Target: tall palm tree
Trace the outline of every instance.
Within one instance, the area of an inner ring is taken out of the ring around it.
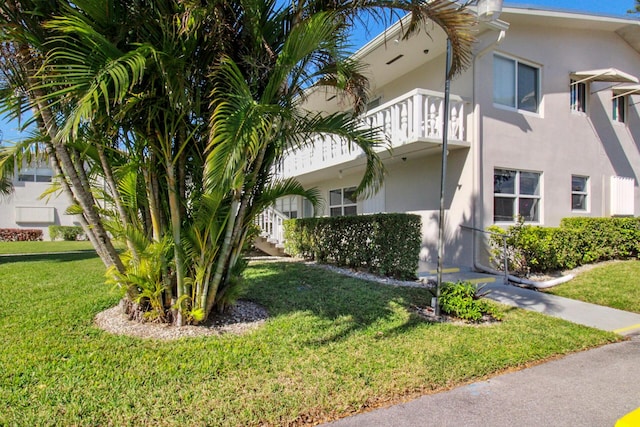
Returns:
[[[404,31],[405,38],[426,28],[425,23],[434,22],[443,28],[452,41],[454,56],[452,73],[460,72],[470,62],[474,14],[447,0],[416,1],[410,0],[302,0],[284,4],[271,0],[200,1],[154,0],[74,0],[45,15],[27,31],[42,34],[37,45],[28,45],[39,66],[29,73],[27,105],[39,111],[52,148],[84,217],[93,227],[96,196],[89,184],[90,172],[96,172],[110,189],[103,194],[114,208],[99,211],[98,224],[112,236],[126,240],[129,250],[109,266],[110,280],[126,288],[133,312],[150,309],[152,319],[179,323],[200,321],[230,303],[237,294],[242,266],[240,252],[255,215],[282,195],[300,195],[317,204],[319,195],[312,189],[304,189],[295,180],[277,181],[272,172],[285,153],[311,144],[316,133],[333,134],[363,148],[368,166],[358,190],[360,194],[377,191],[385,171],[374,149],[383,143],[375,129],[360,129],[357,114],[366,103],[367,85],[361,66],[344,47],[350,26],[367,12],[382,17],[412,12]],[[352,99],[356,114],[344,113],[322,115],[304,110],[304,99],[310,87],[328,85]],[[23,23],[5,17],[5,21],[23,31]],[[12,8],[0,5],[0,12],[9,17]],[[79,200],[90,193],[94,199]],[[96,236],[110,241],[109,235]]]

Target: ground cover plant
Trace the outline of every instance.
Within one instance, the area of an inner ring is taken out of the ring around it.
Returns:
[[[557,295],[632,312],[640,313],[640,261],[618,261],[597,266],[591,270],[581,273],[574,279],[564,284],[548,289],[547,292]]]
[[[245,274],[252,299],[268,308],[271,317],[263,326],[245,335],[183,339],[175,341],[148,340],[111,335],[93,326],[94,315],[118,302],[120,294],[105,292],[103,264],[93,253],[0,258],[0,292],[11,297],[0,300],[0,340],[4,345],[0,357],[0,425],[265,425],[306,424],[335,418],[416,395],[443,389],[508,368],[617,340],[616,336],[534,313],[508,309],[501,324],[479,327],[427,322],[412,313],[412,307],[427,305],[432,295],[422,289],[393,287],[334,274],[325,270],[294,263],[250,265]]]
[[[453,283],[449,282],[442,285],[439,301],[443,312],[454,316],[462,320],[478,322],[485,316],[498,320],[502,319],[502,312],[495,303],[483,297],[489,292],[469,282],[463,282]]]

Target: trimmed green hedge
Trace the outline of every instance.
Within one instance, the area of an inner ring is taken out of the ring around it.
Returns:
[[[625,259],[640,258],[640,218],[595,218],[573,217],[563,219],[558,228],[525,225],[521,222],[504,230],[496,226],[489,227],[490,231],[510,235],[507,239],[507,255],[510,271],[519,275],[526,275],[532,272],[543,272],[573,268],[585,264],[614,259]],[[503,265],[503,245],[501,236],[492,236],[490,240],[493,261],[498,265]]]
[[[321,262],[332,262],[339,266],[345,266],[353,268],[364,268],[374,273],[404,279],[412,279],[416,277],[422,238],[421,233],[421,219],[419,215],[405,214],[375,214],[371,215],[293,219],[285,221],[285,251],[294,256],[299,256]]]
[[[81,226],[66,226],[52,225],[48,227],[51,240],[56,240],[60,238],[66,241],[74,241],[78,240],[81,235],[85,234]]]

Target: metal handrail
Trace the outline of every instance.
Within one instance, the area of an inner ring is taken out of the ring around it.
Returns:
[[[504,271],[504,276],[505,284],[509,284],[508,275],[509,275],[508,268],[507,245],[507,239],[512,236],[509,234],[498,233],[464,225],[459,226],[464,229],[468,229],[474,231],[478,231],[483,233],[492,235],[501,236],[503,240],[503,249],[504,267],[503,265]]]

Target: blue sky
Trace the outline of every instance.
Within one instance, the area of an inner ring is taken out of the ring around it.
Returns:
[[[505,6],[514,5],[528,5],[536,7],[545,7],[559,9],[574,10],[590,12],[599,14],[620,15],[626,15],[627,10],[632,9],[636,0],[524,0],[515,2],[509,1],[505,1]],[[0,128],[3,132],[5,141],[15,140],[20,138],[16,122],[7,122],[0,118]],[[361,45],[381,31],[383,28],[374,26],[365,32],[361,29],[357,31],[353,39],[355,44]]]

